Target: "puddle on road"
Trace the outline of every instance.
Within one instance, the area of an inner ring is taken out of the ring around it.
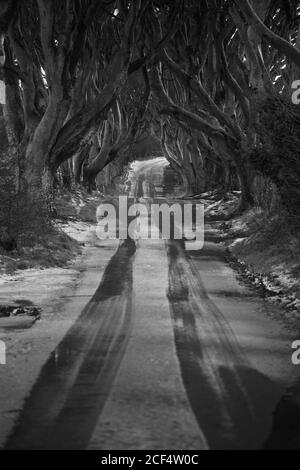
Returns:
[[[41,309],[37,307],[30,301],[26,299],[15,299],[10,302],[0,303],[0,330],[6,331],[7,330],[11,331],[18,330],[27,329],[33,326],[37,320],[39,320],[41,316]]]

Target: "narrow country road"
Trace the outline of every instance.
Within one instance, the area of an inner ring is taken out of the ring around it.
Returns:
[[[45,364],[21,411],[17,422],[5,445],[5,449],[262,449],[272,430],[272,414],[285,391],[294,381],[295,371],[291,363],[291,340],[289,332],[270,316],[270,307],[257,294],[240,283],[232,269],[226,264],[224,248],[216,242],[214,228],[207,224],[205,248],[198,252],[187,252],[183,242],[158,240],[122,241],[107,266],[99,287],[74,324]]]
[[[300,0],[0,0],[0,451],[15,455],[15,450],[95,450],[82,458],[95,456],[98,465],[200,464],[203,450],[300,450]]]

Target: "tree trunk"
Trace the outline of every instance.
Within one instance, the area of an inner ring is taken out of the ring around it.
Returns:
[[[240,203],[239,207],[239,211],[242,212],[251,208],[254,204],[254,197],[252,193],[251,182],[251,178],[247,169],[246,165],[241,160],[240,155],[234,157],[234,160],[240,185],[241,195]]]
[[[68,112],[69,101],[57,96],[52,96],[46,111],[42,119],[34,131],[29,134],[27,147],[24,154],[25,165],[24,178],[26,187],[25,190],[30,200],[36,200],[45,196],[49,190],[49,185],[53,180],[54,170],[50,169],[49,158],[51,149]],[[29,132],[28,128],[25,132],[25,134]]]

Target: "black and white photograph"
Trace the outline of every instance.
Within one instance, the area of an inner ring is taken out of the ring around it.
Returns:
[[[82,454],[94,458],[95,468],[119,465],[128,469],[146,465],[204,466],[204,451],[275,451],[300,450],[300,0],[0,0],[0,451],[0,463],[7,456],[30,455],[33,462],[44,450],[62,464],[58,451],[66,451],[76,461]],[[83,456],[84,466],[93,468]]]

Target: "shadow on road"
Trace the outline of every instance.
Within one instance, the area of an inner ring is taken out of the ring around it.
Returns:
[[[168,295],[173,323],[176,348],[184,384],[193,410],[199,425],[211,449],[258,449],[262,447],[271,427],[272,414],[278,400],[278,386],[251,367],[240,348],[233,331],[222,313],[207,294],[199,273],[193,265],[193,261],[184,250],[184,244],[180,241],[170,241],[168,245],[169,269],[169,288]],[[204,249],[201,254],[205,257],[211,256],[210,250]]]
[[[5,449],[83,449],[87,446],[123,357],[131,331],[132,299],[132,264],[136,246],[132,240],[126,240],[121,243],[117,251],[108,264],[98,289],[77,320],[45,364],[27,400],[16,424],[6,444]]]

